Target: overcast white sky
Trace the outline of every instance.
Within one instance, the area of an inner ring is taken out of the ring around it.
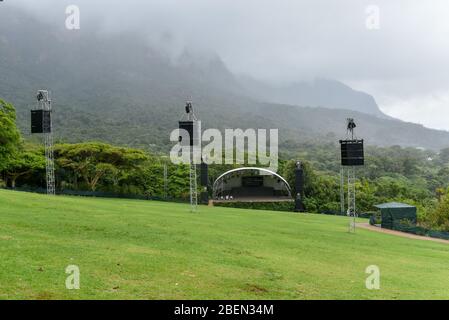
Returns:
[[[96,21],[99,32],[130,30],[141,30],[153,42],[172,52],[179,52],[186,46],[202,51],[217,52],[232,71],[274,82],[284,82],[322,77],[340,80],[355,88],[373,94],[382,110],[388,114],[406,120],[424,124],[429,127],[449,130],[449,0],[371,0],[156,0],[70,0],[14,0],[14,4],[31,10],[49,22],[63,24],[65,19],[65,5],[78,4],[81,11],[81,24]],[[379,7],[379,29],[371,30],[366,27],[367,8],[372,5]]]

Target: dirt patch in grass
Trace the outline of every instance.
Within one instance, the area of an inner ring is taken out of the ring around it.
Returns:
[[[34,296],[34,299],[37,300],[52,300],[54,298],[52,293],[48,292],[39,292],[38,294]]]
[[[257,285],[252,284],[248,284],[245,288],[246,291],[254,293],[261,294],[268,293],[268,289],[262,287]]]

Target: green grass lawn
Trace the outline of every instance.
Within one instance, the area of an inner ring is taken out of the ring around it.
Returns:
[[[0,299],[362,299],[449,298],[449,245],[397,237],[358,229],[355,235],[347,233],[347,219],[343,217],[220,208],[200,207],[199,213],[190,213],[188,205],[144,201],[66,197],[49,197],[41,195],[6,191],[0,191]],[[369,290],[365,288],[365,268],[369,265],[378,265],[381,271],[381,290]],[[67,290],[65,286],[67,265],[78,265],[81,272],[81,290]]]

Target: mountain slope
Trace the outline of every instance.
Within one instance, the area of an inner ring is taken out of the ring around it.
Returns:
[[[328,100],[345,109],[311,108],[261,102],[231,73],[217,56],[199,57],[187,52],[174,62],[156,48],[148,46],[137,34],[122,34],[98,35],[95,30],[85,27],[76,32],[51,27],[17,10],[8,8],[0,13],[0,97],[11,102],[17,107],[20,127],[25,134],[29,134],[29,110],[35,102],[35,92],[39,89],[48,88],[53,92],[55,133],[57,138],[73,142],[93,139],[166,151],[170,147],[169,134],[176,127],[186,100],[193,100],[199,117],[203,120],[203,127],[226,128],[278,128],[281,141],[334,141],[345,133],[345,117],[355,117],[359,125],[359,136],[365,138],[370,144],[415,146],[437,149],[449,146],[449,133],[425,128],[419,125],[407,123],[398,120],[382,118],[382,114],[372,115],[351,110],[360,105],[364,105],[363,111],[375,114],[377,106],[372,98],[362,93],[354,93],[351,89],[336,82],[321,81],[309,92],[303,88],[304,97],[309,93],[307,105],[322,105]],[[344,103],[348,92],[353,96],[360,96],[360,103],[349,106]],[[321,97],[322,90],[327,84],[330,94]],[[289,103],[298,104],[292,100],[285,100]],[[286,94],[286,99],[295,98]]]
[[[247,76],[239,77],[240,82],[250,96],[259,100],[274,103],[314,107],[325,107],[335,109],[346,109],[374,115],[380,117],[388,118],[379,108],[373,97],[363,92],[356,91],[344,84],[335,80],[321,79],[317,79],[312,82],[298,82],[287,85],[280,85],[276,86],[257,81]]]

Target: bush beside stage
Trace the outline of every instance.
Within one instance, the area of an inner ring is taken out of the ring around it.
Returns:
[[[261,210],[283,211],[292,212],[295,206],[293,201],[269,202],[240,202],[236,201],[228,202],[223,201],[219,202],[214,202],[214,206],[222,207],[246,209]]]

